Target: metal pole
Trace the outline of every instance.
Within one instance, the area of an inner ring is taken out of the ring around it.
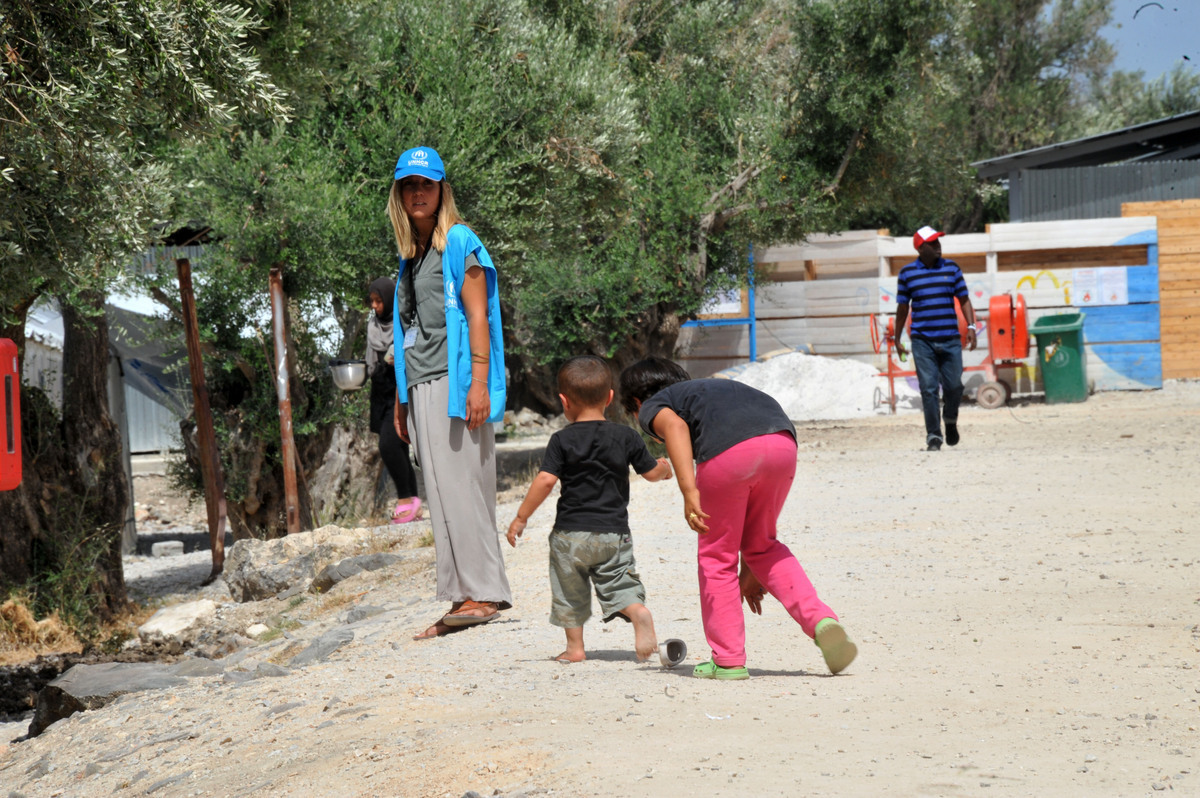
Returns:
[[[282,439],[281,456],[284,474],[285,502],[287,531],[289,535],[300,532],[298,496],[296,470],[296,454],[294,445],[287,359],[286,310],[282,285],[281,271],[277,266],[270,269],[270,291],[273,321],[275,355],[276,359],[276,384]]]
[[[748,253],[748,306],[749,314],[749,354],[751,363],[757,362],[756,308],[755,303],[755,265],[753,244],[750,243]]]
[[[222,472],[216,447],[213,423],[200,346],[196,308],[189,259],[181,258],[176,260],[181,297],[190,376],[192,385],[201,471],[204,484],[207,515],[213,564],[211,574],[204,584],[212,583],[222,571],[225,556],[224,544],[227,515]]]

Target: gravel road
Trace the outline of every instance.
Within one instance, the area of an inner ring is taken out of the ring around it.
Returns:
[[[634,661],[632,631],[622,622],[585,627],[588,661],[567,667],[549,659],[562,649],[562,631],[547,624],[546,534],[554,517],[550,503],[535,515],[518,549],[505,548],[515,607],[491,624],[428,642],[409,639],[445,609],[433,601],[431,560],[352,578],[291,608],[274,599],[225,610],[260,617],[290,611],[299,637],[337,625],[354,631],[353,641],[311,666],[277,668],[275,678],[196,677],[174,690],[129,695],[99,710],[73,715],[32,740],[0,744],[0,780],[13,795],[182,795],[502,796],[1040,796],[1200,794],[1200,682],[1197,678],[1200,529],[1200,382],[1171,382],[1162,391],[1105,393],[1077,405],[1026,404],[991,412],[965,408],[960,446],[927,454],[918,415],[801,425],[797,482],[780,521],[781,533],[859,645],[860,657],[843,675],[829,677],[818,651],[774,601],[748,623],[749,681],[718,683],[690,678],[691,666],[708,656],[699,618],[692,534],[685,527],[675,484],[633,482],[631,512],[637,557],[660,638],[682,637],[690,648],[687,663],[672,671]],[[286,634],[239,653],[242,669],[287,662],[295,647]],[[521,498],[510,494],[499,509],[503,528]]]

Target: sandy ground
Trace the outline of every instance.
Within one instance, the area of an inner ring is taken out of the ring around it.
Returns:
[[[634,482],[631,510],[638,559],[660,638],[682,637],[690,648],[688,662],[673,671],[634,662],[630,628],[593,619],[585,629],[590,660],[566,667],[548,659],[562,649],[562,631],[547,624],[546,536],[554,516],[549,503],[534,517],[523,543],[506,553],[516,606],[492,624],[429,642],[409,638],[437,615],[429,567],[353,578],[323,598],[344,608],[372,604],[387,609],[328,661],[243,685],[198,678],[173,691],[133,696],[58,723],[37,739],[0,745],[0,783],[20,795],[230,795],[461,796],[469,791],[510,796],[1081,796],[1200,795],[1200,680],[1197,676],[1200,590],[1200,383],[1188,382],[1152,392],[1099,394],[1078,405],[1029,404],[990,412],[965,408],[959,447],[926,454],[917,415],[802,425],[798,475],[779,527],[827,603],[834,607],[860,647],[860,657],[842,676],[828,676],[818,651],[774,601],[747,622],[750,681],[717,683],[690,678],[691,666],[708,656],[699,619],[693,545],[674,484]],[[509,496],[499,512],[505,526],[520,498]]]

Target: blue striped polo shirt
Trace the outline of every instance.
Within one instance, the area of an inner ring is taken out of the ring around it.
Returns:
[[[954,298],[959,297],[964,303],[970,299],[961,269],[955,262],[942,258],[933,266],[927,266],[918,259],[902,268],[898,276],[897,304],[911,304],[911,336],[929,339],[946,339],[959,337],[959,331]]]

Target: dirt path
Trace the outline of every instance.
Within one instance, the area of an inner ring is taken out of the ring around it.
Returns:
[[[462,796],[466,791],[511,796],[796,796],[1039,796],[1200,794],[1200,681],[1196,676],[1200,590],[1200,383],[1172,383],[1162,392],[1098,394],[1082,404],[964,412],[960,447],[925,454],[917,415],[802,426],[798,479],[781,521],[782,534],[860,646],[860,658],[842,677],[828,677],[818,651],[774,602],[748,621],[749,682],[713,683],[690,678],[691,665],[708,656],[699,620],[693,547],[673,484],[634,483],[632,513],[637,555],[660,637],[683,637],[690,649],[687,664],[671,672],[633,662],[631,630],[623,624],[588,623],[588,662],[568,667],[547,660],[562,648],[561,631],[547,625],[546,535],[554,513],[549,503],[535,516],[520,548],[507,554],[516,607],[491,625],[426,643],[408,639],[444,608],[432,603],[429,570],[353,578],[330,593],[345,607],[375,604],[388,611],[357,627],[355,640],[324,663],[240,684],[203,677],[173,691],[134,696],[61,722],[36,739],[0,747],[0,782],[24,795],[217,795]],[[506,525],[516,502],[499,508]]]

